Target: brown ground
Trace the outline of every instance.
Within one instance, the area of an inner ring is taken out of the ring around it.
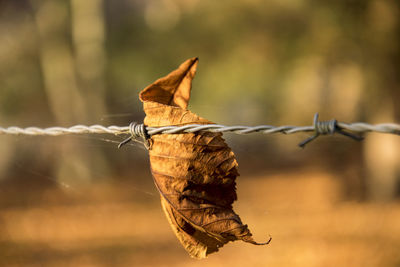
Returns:
[[[0,197],[0,266],[292,266],[400,266],[400,204],[367,204],[340,201],[340,188],[334,177],[321,171],[302,171],[252,177],[239,177],[238,182],[239,201],[235,205],[235,209],[252,231],[257,241],[266,241],[270,234],[273,239],[269,246],[255,246],[241,242],[229,243],[217,253],[202,261],[190,259],[173,234],[161,210],[157,193],[149,182],[144,184],[122,182],[106,183],[79,190],[50,187],[44,190],[35,188],[9,187]],[[134,181],[150,180],[148,174]]]

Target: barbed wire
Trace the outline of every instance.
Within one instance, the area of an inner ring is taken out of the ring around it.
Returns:
[[[5,128],[0,127],[0,134],[17,135],[42,136],[56,136],[74,134],[112,134],[116,135],[125,134],[129,134],[129,126],[119,127],[121,126],[108,126],[108,127],[100,125],[93,125],[89,126],[83,125],[76,125],[68,128],[62,127],[54,127],[44,128],[32,127],[22,128],[13,126]]]
[[[16,135],[43,136],[56,136],[72,134],[110,134],[119,135],[128,134],[132,136],[120,144],[120,146],[127,142],[132,138],[139,137],[147,138],[153,135],[162,134],[194,133],[202,131],[223,133],[228,132],[238,134],[249,134],[253,133],[272,134],[278,133],[291,134],[302,132],[314,132],[314,135],[299,144],[302,147],[320,135],[332,134],[337,133],[350,137],[356,140],[362,140],[361,134],[368,132],[374,132],[400,135],[400,125],[393,123],[371,124],[359,122],[353,123],[345,123],[334,120],[324,121],[318,121],[318,112],[314,117],[314,122],[312,126],[292,126],[288,125],[282,126],[263,125],[253,126],[228,126],[216,124],[205,124],[207,125],[193,124],[178,126],[150,127],[143,124],[132,123],[128,126],[110,126],[106,127],[101,125],[94,125],[90,126],[82,125],[76,125],[68,128],[62,127],[54,127],[44,128],[32,127],[22,128],[13,126],[5,128],[0,127],[0,134]]]

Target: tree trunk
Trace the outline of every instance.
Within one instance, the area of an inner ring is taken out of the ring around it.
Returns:
[[[68,2],[47,0],[35,3],[35,17],[40,43],[40,60],[46,93],[48,98],[49,106],[57,125],[68,126],[82,123],[89,124],[94,123],[93,119],[100,114],[104,114],[105,107],[103,103],[104,87],[103,77],[104,63],[104,52],[103,48],[104,34],[103,17],[101,7],[101,0],[72,1],[71,5],[73,37],[73,47],[70,46],[69,33],[69,9]],[[94,171],[105,176],[108,168],[101,151],[93,147],[89,151],[82,148],[82,141],[76,139],[66,139],[60,145],[59,158],[56,159],[55,169],[57,181],[63,184],[76,186],[89,183],[95,176]],[[76,57],[73,56],[72,50],[76,51]]]

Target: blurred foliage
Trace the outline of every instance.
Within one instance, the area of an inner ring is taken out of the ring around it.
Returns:
[[[174,69],[187,58],[198,56],[200,60],[189,108],[199,115],[217,123],[229,125],[284,124],[300,125],[311,124],[314,113],[319,111],[321,120],[335,118],[341,121],[400,122],[400,39],[400,2],[395,0],[347,0],[343,1],[289,0],[117,0],[0,0],[0,126],[69,126],[78,124],[127,125],[132,121],[141,122],[144,116],[138,94],[141,89]],[[270,232],[274,240],[268,248],[230,245],[207,261],[192,261],[184,254],[162,215],[157,194],[150,177],[147,151],[133,142],[117,151],[121,137],[105,136],[32,137],[0,135],[0,266],[155,266],[242,265],[264,266],[274,264],[278,266],[399,266],[399,205],[396,201],[400,195],[400,140],[398,136],[371,134],[361,143],[339,137],[319,138],[302,151],[295,146],[307,135],[287,136],[237,136],[226,134],[225,138],[234,151],[239,163],[238,195],[240,200],[235,204],[245,222],[253,226],[256,238]]]
[[[137,94],[144,87],[173,69],[187,58],[198,56],[200,61],[192,95],[191,109],[202,116],[222,124],[310,124],[314,113],[319,111],[323,119],[333,117],[342,121],[364,120],[369,122],[398,121],[400,113],[396,103],[400,96],[399,79],[399,24],[399,3],[394,0],[381,0],[315,1],[311,0],[279,1],[244,0],[226,1],[174,0],[68,1],[62,0],[4,1],[0,2],[0,125],[43,126],[81,124],[113,124],[126,125],[131,121],[141,121],[144,115]],[[260,158],[271,160],[270,166],[285,157],[287,166],[301,161],[291,153],[299,139],[252,137],[245,140],[227,136],[236,148],[249,154],[258,153]],[[323,143],[317,148],[303,154],[303,158],[322,153],[325,149],[336,147],[327,158],[328,166],[334,168],[338,164],[353,164],[363,170],[364,162],[362,145],[340,140],[342,148],[338,148],[335,141]],[[117,168],[128,169],[130,160],[119,154],[106,154],[107,146],[92,153],[107,158],[113,173]],[[47,146],[34,149],[44,154],[60,153]],[[25,145],[18,140],[13,149],[8,148],[7,153]],[[357,181],[358,189],[365,182]],[[357,176],[365,175],[361,169]],[[42,164],[56,165],[52,164],[44,160]],[[375,114],[387,114],[378,118]],[[16,159],[24,157],[16,154]]]

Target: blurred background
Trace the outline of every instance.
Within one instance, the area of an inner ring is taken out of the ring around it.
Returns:
[[[174,69],[187,58],[198,56],[200,61],[193,87],[190,109],[206,119],[225,125],[311,125],[314,113],[319,112],[321,120],[335,119],[345,122],[365,121],[369,123],[400,122],[400,39],[400,3],[394,0],[315,1],[311,0],[225,0],[217,1],[183,0],[84,0],[26,0],[14,1],[0,0],[0,126],[40,127],[102,124],[126,126],[132,121],[142,122],[144,115],[138,94],[141,89]],[[362,143],[339,136],[319,138],[302,150],[296,146],[308,134],[263,136],[255,134],[246,136],[224,135],[239,161],[238,196],[234,209],[249,226],[258,241],[266,240],[269,233],[273,238],[270,246],[258,247],[240,242],[228,244],[218,253],[201,262],[190,259],[173,234],[160,208],[159,196],[152,182],[146,149],[135,143],[117,150],[121,137],[99,135],[51,137],[0,136],[0,266],[201,266],[352,266],[400,266],[400,137],[370,133]]]

